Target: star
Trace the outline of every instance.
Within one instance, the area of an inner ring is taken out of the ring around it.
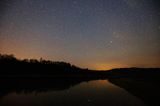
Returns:
[[[110,41],[111,45],[113,42],[114,41]]]

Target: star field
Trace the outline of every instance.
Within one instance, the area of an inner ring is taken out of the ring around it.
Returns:
[[[17,58],[35,58],[39,59],[41,57],[52,60],[59,61],[63,61],[70,62],[81,67],[87,67],[93,69],[107,69],[121,67],[160,67],[160,62],[159,64],[160,56],[160,15],[159,2],[155,0],[16,0],[12,1],[8,0],[0,0],[0,53],[14,54]]]

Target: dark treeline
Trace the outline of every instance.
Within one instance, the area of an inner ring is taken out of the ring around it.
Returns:
[[[41,58],[39,60],[35,59],[24,59],[22,60],[18,59],[12,55],[4,55],[0,54],[0,77],[6,76],[13,77],[24,77],[28,76],[39,77],[44,76],[51,77],[55,76],[54,77],[58,76],[57,77],[61,76],[62,77],[70,77],[68,76],[76,77],[80,76],[80,77],[84,76],[84,75],[88,77],[92,77],[95,72],[87,69],[83,69],[69,63],[63,62],[59,62],[47,60],[45,60]],[[98,76],[99,73],[102,74],[99,72],[96,72],[96,76]]]
[[[69,63],[63,62],[58,62],[47,60],[45,60],[41,58],[39,60],[35,59],[25,59],[21,60],[14,57],[14,55],[4,55],[0,54],[0,78],[5,77],[23,77],[21,78],[28,77],[59,77],[66,78],[64,77],[74,78],[72,77],[79,78],[77,77],[86,78],[91,78],[95,79],[100,78],[100,79],[109,78],[127,78],[125,77],[134,78],[147,78],[145,77],[154,78],[159,78],[160,74],[160,68],[120,68],[104,71],[100,71],[85,69],[83,69]]]
[[[76,69],[77,70],[78,69],[79,71],[80,68],[76,66],[69,64],[71,63],[62,62],[58,62],[47,60],[45,60],[41,58],[39,60],[35,59],[25,59],[21,60],[16,58],[17,57],[13,57],[15,56],[11,54],[12,55],[3,54],[5,55],[0,54],[0,64],[7,65],[18,65],[16,64],[25,65],[49,65],[47,66],[52,65],[53,67],[53,65],[58,68],[59,67],[63,68],[61,67]]]

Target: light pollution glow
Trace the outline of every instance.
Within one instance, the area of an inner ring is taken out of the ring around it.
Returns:
[[[49,0],[18,0],[12,1],[2,0],[0,3],[0,53],[9,54],[14,54],[18,58],[22,59],[27,58],[32,58],[39,59],[42,57],[45,59],[56,61],[62,61],[69,62],[83,68],[102,70],[124,67],[160,67],[160,25],[159,18],[160,20],[159,8],[156,4],[160,3],[154,0],[117,0]]]

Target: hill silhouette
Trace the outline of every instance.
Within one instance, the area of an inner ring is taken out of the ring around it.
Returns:
[[[23,77],[21,78],[28,77],[93,77],[94,76],[98,77],[101,72],[85,69],[80,68],[74,65],[71,65],[70,63],[45,60],[41,58],[40,60],[34,59],[26,59],[20,60],[15,57],[13,56],[15,55],[4,55],[0,54],[0,66],[1,70],[0,71],[0,77]]]
[[[112,83],[124,89],[145,102],[145,104],[150,105],[158,106],[160,105],[159,100],[160,91],[159,90],[160,86],[159,81],[160,83],[160,68],[120,68],[103,71],[99,71],[86,69],[83,69],[69,63],[63,62],[58,62],[47,60],[42,59],[38,60],[34,59],[24,59],[22,60],[18,59],[12,55],[4,55],[0,54],[0,82],[2,86],[1,85],[0,92],[0,99],[6,95],[12,92],[16,92],[19,93],[23,92],[27,93],[38,92],[42,92],[53,91],[69,89],[69,88],[74,86],[77,85],[82,82],[86,82],[91,80],[106,79],[110,81]]]
[[[87,69],[83,69],[69,63],[63,62],[59,62],[55,61],[45,60],[41,58],[40,60],[34,59],[26,59],[20,60],[13,56],[15,55],[11,55],[3,54],[5,55],[0,54],[0,77],[18,77],[22,78],[29,77],[52,77],[58,77],[67,78],[65,77],[74,78],[72,77],[79,78],[77,77],[86,78],[91,78],[95,79],[100,78],[100,79],[105,78],[123,78],[127,77],[131,78],[141,78],[145,77],[154,78],[159,78],[160,74],[160,68],[119,68],[110,70],[102,71],[91,70]]]

